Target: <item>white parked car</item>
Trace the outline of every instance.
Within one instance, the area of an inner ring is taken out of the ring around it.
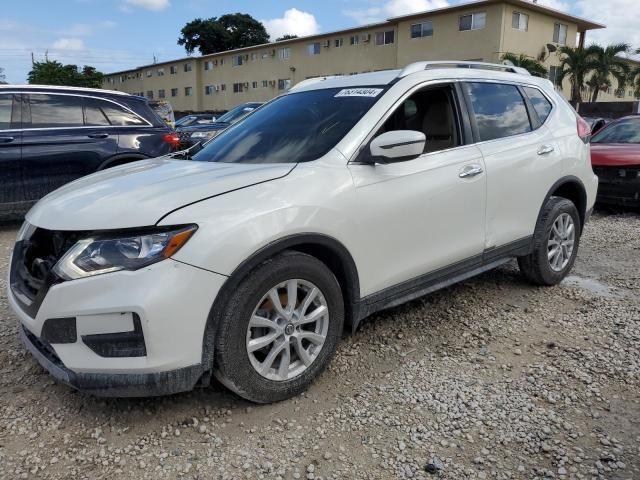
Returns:
[[[176,160],[169,156],[118,167],[80,179],[43,198],[28,214],[17,240],[11,264],[9,300],[20,321],[22,340],[40,363],[57,378],[74,387],[97,395],[134,396],[169,394],[208,384],[212,376],[241,396],[258,403],[286,399],[304,391],[329,363],[345,325],[354,330],[364,317],[517,259],[524,276],[537,285],[555,285],[567,275],[575,260],[582,230],[594,203],[598,183],[590,165],[589,129],[549,83],[514,67],[458,62],[421,62],[399,70],[305,81],[254,112],[246,121],[225,131],[189,160]]]

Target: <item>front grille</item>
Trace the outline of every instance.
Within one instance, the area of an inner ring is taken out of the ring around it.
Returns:
[[[49,288],[61,280],[51,271],[57,262],[78,239],[78,234],[70,232],[59,232],[36,228],[30,235],[18,241],[14,249],[10,271],[10,284],[12,292],[22,308],[27,314],[34,318]]]
[[[620,166],[618,167],[612,166],[610,167],[593,167],[593,171],[601,180],[618,181],[633,181],[640,178],[640,167],[626,167]]]

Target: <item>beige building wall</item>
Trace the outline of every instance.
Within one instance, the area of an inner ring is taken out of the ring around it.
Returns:
[[[498,62],[505,52],[521,53],[537,59],[545,51],[544,65],[548,68],[559,65],[558,53],[548,53],[547,44],[553,43],[555,23],[567,25],[567,46],[576,46],[580,20],[569,21],[572,17],[563,19],[520,0],[488,1],[403,17],[368,26],[199,57],[190,57],[111,74],[105,77],[104,87],[159,98],[161,91],[176,111],[217,111],[230,109],[241,103],[252,101],[267,101],[284,92],[291,86],[307,78],[326,75],[344,75],[403,67],[415,61],[428,60],[481,60],[487,62]],[[479,13],[487,15],[484,28],[466,31],[459,31],[460,16]],[[411,39],[411,25],[431,20],[434,35]],[[512,27],[513,12],[523,13],[529,16],[528,28],[524,32]],[[393,43],[376,46],[376,33],[393,32]],[[569,80],[564,80],[562,91],[568,98],[570,94]],[[625,100],[615,97],[612,90],[610,97],[616,100]],[[184,70],[187,64],[192,66],[190,70]],[[605,93],[601,100],[610,99]],[[586,20],[581,23],[584,30]]]

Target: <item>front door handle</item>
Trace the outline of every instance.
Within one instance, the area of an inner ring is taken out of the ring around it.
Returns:
[[[109,135],[106,133],[96,133],[92,134],[89,134],[88,136],[89,138],[100,139],[107,138]]]
[[[555,148],[551,145],[543,145],[538,149],[537,154],[540,155],[545,155],[554,152]]]
[[[0,137],[0,143],[10,143],[14,141],[14,137],[6,136],[2,136],[4,137]]]
[[[459,178],[471,178],[483,173],[483,168],[479,165],[475,164],[473,165],[469,165],[465,166],[459,174]]]

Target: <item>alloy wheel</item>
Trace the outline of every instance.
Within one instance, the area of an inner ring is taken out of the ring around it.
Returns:
[[[308,281],[300,279],[291,279],[271,287],[255,307],[248,325],[246,337],[246,350],[253,368],[263,377],[276,381],[284,381],[289,380],[303,373],[316,359],[320,353],[326,340],[329,324],[329,309],[323,294],[317,286]]]
[[[567,213],[563,213],[558,216],[554,222],[551,230],[549,236],[547,248],[548,254],[548,259],[551,269],[557,272],[564,270],[569,263],[573,253],[575,242],[575,224],[573,218]]]

